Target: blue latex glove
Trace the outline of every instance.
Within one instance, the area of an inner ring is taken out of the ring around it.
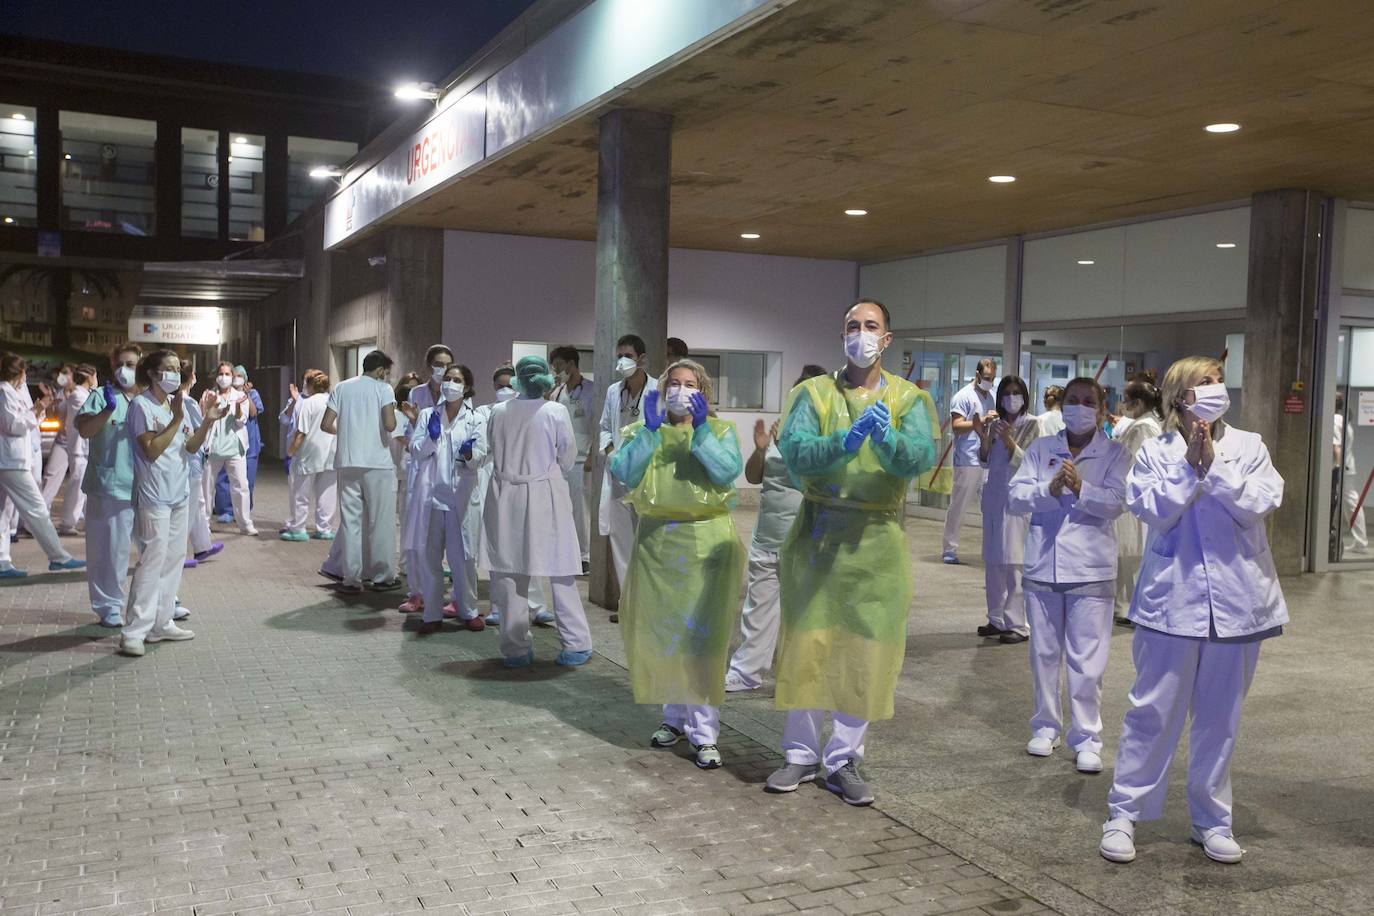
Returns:
[[[469,461],[472,459],[472,450],[476,441],[476,436],[468,439],[461,444],[459,453],[462,460]]]
[[[105,409],[112,410],[117,403],[116,399],[117,395],[113,383],[107,382],[102,387],[101,391],[105,402]]]
[[[890,427],[891,419],[890,410],[884,402],[879,401],[867,410],[872,411],[876,419],[869,437],[876,443],[882,443]]]
[[[851,427],[844,440],[844,446],[847,452],[854,453],[858,451],[873,428],[875,421],[867,409]]]
[[[694,428],[699,427],[706,423],[709,413],[709,405],[704,396],[699,391],[694,391],[689,397],[690,410]]]
[[[427,430],[430,440],[437,441],[440,437],[442,428],[441,423],[441,418],[437,408],[432,411],[427,424]]]
[[[646,429],[652,431],[658,430],[666,418],[666,410],[660,410],[660,398],[659,393],[656,389],[647,392],[643,399],[643,408],[644,424]]]

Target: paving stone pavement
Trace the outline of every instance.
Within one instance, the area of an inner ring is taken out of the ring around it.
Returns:
[[[722,735],[723,771],[698,771],[684,753],[647,747],[657,710],[632,704],[616,629],[589,605],[600,652],[590,665],[574,671],[554,667],[556,639],[551,629],[536,632],[537,667],[511,673],[500,666],[495,631],[416,637],[394,594],[340,600],[314,573],[327,545],[274,540],[286,497],[281,473],[264,467],[257,489],[258,540],[225,533],[227,551],[186,575],[181,593],[198,638],[188,643],[151,645],[142,660],[115,655],[116,633],[94,625],[82,574],[43,574],[0,588],[0,910],[5,914],[130,914],[467,913],[621,913],[1012,914],[1052,912],[1034,899],[881,811],[849,808],[816,786],[779,798],[760,791],[778,757],[775,750],[726,725]],[[17,564],[43,568],[32,540],[16,544]]]

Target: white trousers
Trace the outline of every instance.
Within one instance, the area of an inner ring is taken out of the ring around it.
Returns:
[[[1071,721],[1065,742],[1073,751],[1102,751],[1101,686],[1109,655],[1113,603],[1111,598],[1085,595],[1068,595],[1046,592],[1027,592],[1025,597],[1030,623],[1029,650],[1033,679],[1034,710],[1030,722],[1033,737],[1057,738],[1064,734],[1061,709],[1061,674],[1066,667]]]
[[[202,477],[190,477],[190,490],[188,528],[189,550],[194,554],[209,550],[213,544],[209,520],[209,506],[207,502],[207,490],[203,483],[204,469],[202,465]]]
[[[346,468],[337,470],[340,528],[337,539],[342,567],[340,572],[346,584],[359,585],[364,577],[377,584],[395,580],[396,533],[395,516],[396,483],[394,469]]]
[[[289,514],[284,526],[285,530],[305,532],[310,515],[310,505],[313,498],[315,507],[314,522],[317,534],[326,534],[332,531],[331,521],[337,506],[337,478],[335,470],[326,470],[314,473],[303,473],[293,466],[289,478]]]
[[[87,497],[82,489],[82,484],[88,461],[85,455],[70,457],[71,465],[67,482],[62,491],[63,501],[63,509],[61,517],[62,528],[69,531],[74,529],[84,520]]]
[[[161,633],[172,620],[186,553],[189,512],[188,501],[174,507],[139,507],[135,509],[134,538],[139,555],[131,581],[126,607],[123,636],[131,640],[144,640],[151,634]]]
[[[1124,617],[1131,603],[1142,560],[1142,556],[1132,556],[1118,555],[1118,569],[1115,587],[1115,612]]]
[[[759,686],[763,672],[772,666],[780,624],[780,589],[778,577],[778,554],[751,548],[748,559],[748,581],[740,623],[742,642],[730,659],[728,668],[752,686]]]
[[[28,469],[0,469],[0,489],[9,500],[12,510],[44,551],[50,562],[63,562],[71,557],[61,545],[35,478]],[[0,555],[0,559],[8,560],[10,553],[10,525],[0,523],[0,541],[3,545]]]
[[[669,704],[663,706],[663,722],[684,733],[693,746],[712,745],[717,743],[719,736],[719,708],[714,706]]]
[[[1191,711],[1187,794],[1193,824],[1204,829],[1232,826],[1232,792],[1230,764],[1237,738],[1243,701],[1252,680],[1260,651],[1260,642],[1223,643],[1173,636],[1139,626],[1134,630],[1132,647],[1136,673],[1116,760],[1114,782],[1108,799],[1111,818],[1123,816],[1133,820],[1153,820],[1163,816],[1170,763]]]
[[[477,615],[476,608],[460,603],[465,590],[463,586],[466,566],[461,526],[462,514],[457,511],[444,511],[430,506],[423,561],[413,556],[422,563],[425,571],[421,583],[424,602],[423,621],[442,621],[445,598],[445,579],[443,571],[443,562],[446,555],[453,576],[452,589],[453,600],[458,608],[460,619],[471,619]]]
[[[609,539],[613,564],[622,594],[627,580],[629,563],[634,546],[636,517],[634,510],[620,499],[610,499],[607,504]]]
[[[978,465],[970,466],[953,466],[952,471],[952,491],[950,495],[943,535],[943,553],[957,555],[959,545],[962,523],[969,506],[979,504],[983,484],[986,478],[986,470]]]
[[[250,495],[247,472],[247,461],[245,457],[225,458],[212,458],[206,458],[203,479],[207,505],[213,506],[215,483],[221,470],[225,471],[229,482],[229,486],[235,521],[241,533],[252,530],[254,526],[251,517]]]
[[[43,471],[41,483],[41,491],[45,504],[50,511],[57,495],[61,490],[63,484],[67,477],[70,461],[70,456],[65,446],[54,444]]]
[[[408,493],[406,486],[406,476],[403,472],[397,483],[397,522],[398,528],[404,528],[407,507]],[[398,570],[402,575],[407,575],[410,568],[410,558],[406,555],[410,552],[401,546],[398,551]],[[411,588],[411,594],[419,594],[418,590]],[[398,538],[398,546],[400,542]]]
[[[128,573],[131,539],[134,523],[134,510],[130,500],[102,496],[90,496],[88,503],[88,514],[85,532],[88,590],[92,610],[103,620],[112,613],[122,612],[126,597],[124,583]]]
[[[987,617],[989,624],[1003,630],[1008,630],[1027,635],[1027,600],[1021,589],[1022,566],[1018,564],[988,564],[985,568],[985,586],[987,609]]]
[[[464,597],[463,607],[477,608],[479,603],[477,558],[480,544],[485,491],[485,482],[479,481],[470,500],[464,510],[462,525],[465,553]]]
[[[852,759],[857,763],[862,761],[864,754],[864,742],[868,721],[836,712],[831,713],[832,723],[831,737],[822,750],[824,719],[827,713],[823,710],[788,710],[783,735],[784,759],[789,763],[812,765],[823,762],[826,774],[834,772]]]
[[[587,480],[589,474],[585,471],[583,462],[579,461],[564,474],[568,485],[572,503],[574,524],[577,532],[581,561],[585,564],[590,562],[590,514],[589,510]]]
[[[1365,507],[1361,506],[1357,516],[1356,509],[1359,504],[1359,492],[1354,489],[1347,489],[1344,494],[1344,511],[1342,521],[1342,537],[1346,547],[1362,551],[1367,550],[1369,546],[1365,518]],[[1350,525],[1353,517],[1354,524]]]
[[[491,607],[500,614],[500,645],[503,656],[510,658],[524,657],[531,649],[530,627],[529,576],[491,572]],[[589,651],[592,647],[591,635],[574,576],[549,577],[553,610],[556,616],[555,624],[563,649],[570,651]]]

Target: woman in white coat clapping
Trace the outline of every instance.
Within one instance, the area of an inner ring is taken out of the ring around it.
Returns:
[[[1009,512],[1031,516],[1026,544],[1023,586],[1030,629],[1030,658],[1035,689],[1028,754],[1049,758],[1064,736],[1061,708],[1060,677],[1067,661],[1071,724],[1066,736],[1080,772],[1094,773],[1102,771],[1101,685],[1110,647],[1112,601],[1117,557],[1113,525],[1123,506],[1130,455],[1101,431],[1106,412],[1104,391],[1094,379],[1080,376],[1064,387],[1063,431],[1033,441],[1010,485]]]
[[[1259,436],[1221,422],[1230,404],[1220,361],[1207,357],[1189,357],[1172,364],[1163,379],[1164,435],[1142,444],[1128,481],[1128,508],[1151,530],[1128,617],[1136,624],[1132,646],[1136,675],[1123,728],[1100,851],[1111,862],[1131,862],[1135,857],[1134,822],[1162,817],[1170,763],[1190,713],[1192,720],[1189,742],[1188,793],[1193,838],[1211,860],[1237,863],[1244,853],[1232,834],[1231,758],[1235,747],[1243,699],[1254,675],[1262,639],[1279,635],[1289,618],[1266,537],[1264,519],[1281,504],[1284,484]]]
[[[1028,413],[1029,393],[1024,381],[1012,374],[1002,377],[997,390],[996,409],[987,420],[975,414],[972,423],[980,441],[979,461],[988,470],[981,496],[987,623],[976,630],[980,637],[997,639],[1005,645],[1025,642],[1028,633],[1024,595],[1020,584],[1027,527],[1026,519],[1008,511],[1009,482],[1023,460],[1025,450],[1040,434],[1036,418]]]

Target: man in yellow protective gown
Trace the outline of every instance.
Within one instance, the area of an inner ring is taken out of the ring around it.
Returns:
[[[934,404],[926,391],[881,369],[881,353],[892,341],[889,310],[876,300],[862,299],[847,311],[844,324],[845,370],[807,380],[792,390],[781,422],[779,448],[804,494],[803,505],[779,555],[782,624],[777,665],[776,706],[789,711],[783,737],[785,765],[767,779],[766,791],[789,792],[821,776],[826,787],[851,805],[871,805],[874,797],[859,773],[868,721],[893,717],[895,685],[903,663],[908,609],[913,596],[912,568],[902,521],[908,481],[933,467],[936,457],[934,431],[938,429]],[[821,745],[826,712],[833,714],[832,735]]]

